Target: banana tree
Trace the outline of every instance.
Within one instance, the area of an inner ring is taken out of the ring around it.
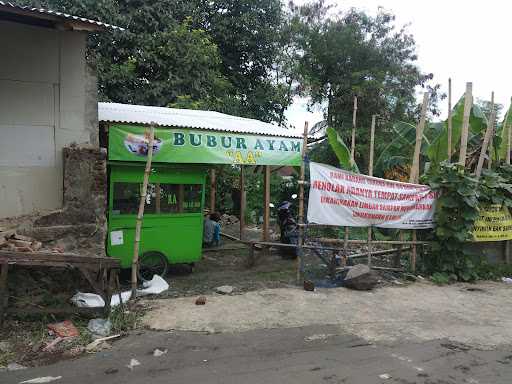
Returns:
[[[511,128],[512,130],[512,102],[509,108],[505,115],[504,119],[499,128],[498,133],[501,138],[500,142],[497,149],[497,155],[498,159],[504,161],[506,158],[508,142],[508,133]]]
[[[350,150],[335,129],[331,127],[327,127],[326,130],[328,141],[338,160],[342,169],[348,170],[354,172],[359,173],[359,168],[358,170],[357,164],[351,162],[351,157]]]

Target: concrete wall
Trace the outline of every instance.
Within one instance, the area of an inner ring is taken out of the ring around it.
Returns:
[[[45,211],[61,208],[63,204],[63,183],[62,174],[63,164],[62,149],[72,143],[98,145],[96,81],[93,72],[87,67],[85,57],[87,33],[55,30],[0,21],[0,47],[3,53],[0,63],[0,218]]]

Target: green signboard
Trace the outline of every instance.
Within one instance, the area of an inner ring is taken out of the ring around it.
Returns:
[[[302,139],[294,138],[260,136],[227,132],[216,132],[204,130],[172,128],[156,128],[153,149],[153,161],[167,163],[200,163],[223,164],[272,165],[280,165],[301,166]],[[149,138],[149,127],[126,125],[112,125],[109,129],[109,159],[127,161],[146,161]]]

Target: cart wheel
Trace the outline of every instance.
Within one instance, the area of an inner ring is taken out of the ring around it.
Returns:
[[[139,261],[139,266],[138,277],[143,281],[148,281],[152,279],[155,274],[163,278],[167,273],[168,267],[168,263],[167,259],[165,255],[159,252],[151,251],[143,254]]]

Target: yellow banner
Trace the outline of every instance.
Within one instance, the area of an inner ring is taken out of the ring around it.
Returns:
[[[507,207],[498,204],[494,204],[485,207],[481,207],[479,217],[475,222],[473,231],[474,241],[478,242],[512,240],[512,217]]]

